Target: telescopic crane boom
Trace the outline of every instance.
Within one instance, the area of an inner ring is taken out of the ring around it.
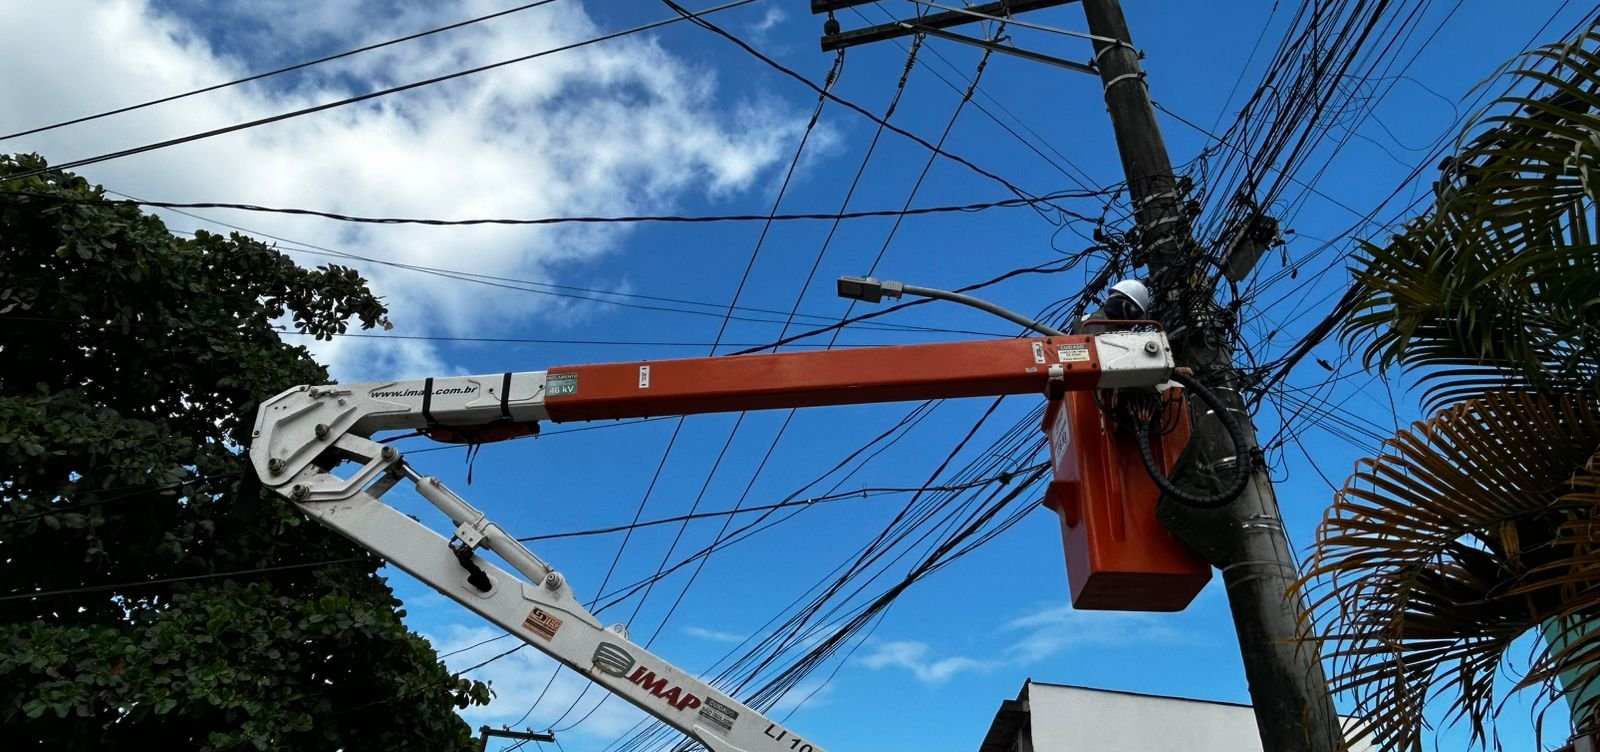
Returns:
[[[580,603],[564,576],[436,479],[419,475],[394,447],[373,440],[381,432],[412,428],[443,441],[488,442],[536,432],[539,423],[651,417],[734,411],[1032,393],[1058,398],[1070,391],[1159,386],[1174,371],[1170,348],[1162,332],[1112,332],[1101,334],[558,367],[539,371],[293,388],[261,404],[249,457],[264,483],[316,519],[715,752],[820,752],[822,747],[630,642],[624,625],[605,626]],[[450,519],[453,533],[449,539],[383,502],[382,496],[403,480]],[[491,551],[515,572],[508,572],[478,556],[481,549]]]

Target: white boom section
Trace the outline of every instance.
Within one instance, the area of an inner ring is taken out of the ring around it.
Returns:
[[[346,435],[366,437],[385,430],[420,429],[432,426],[484,426],[503,419],[519,422],[543,421],[549,418],[544,406],[546,371],[476,376],[449,377],[353,385],[301,386],[278,395],[262,404],[253,436],[251,459],[260,478],[271,488],[286,485],[314,460]],[[351,481],[363,485],[373,479],[364,475]]]
[[[395,449],[349,433],[334,440],[336,454],[360,466],[351,477],[342,479],[314,464],[307,464],[275,486],[309,515],[442,593],[716,752],[823,752],[815,744],[631,642],[620,625],[606,628],[583,606],[560,574],[433,477],[420,477],[405,464]],[[403,479],[414,483],[418,492],[454,522],[457,545],[381,500],[382,495]],[[516,576],[471,553],[478,548],[494,552],[517,572]]]

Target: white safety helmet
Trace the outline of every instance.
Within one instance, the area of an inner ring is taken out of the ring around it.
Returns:
[[[1124,279],[1114,284],[1111,288],[1112,293],[1119,293],[1128,298],[1138,305],[1142,311],[1149,313],[1151,305],[1151,298],[1147,287],[1140,281],[1133,279]]]

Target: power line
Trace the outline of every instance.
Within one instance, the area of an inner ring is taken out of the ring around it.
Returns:
[[[704,556],[699,558],[683,586],[646,643],[647,648],[664,630],[709,562],[710,556],[728,536],[734,515],[727,515]],[[774,454],[796,415],[796,410],[790,409],[749,478],[734,507],[735,513],[746,511],[745,503]],[[842,224],[836,220],[831,225],[796,296],[795,301],[779,335],[779,343],[784,341],[801,303]],[[919,51],[923,44],[919,35],[912,43],[895,89],[884,109],[883,121],[887,122],[895,113],[904,94]],[[880,124],[869,142],[850,184],[840,202],[840,213],[846,211],[877,149],[885,128]],[[697,509],[715,474],[714,465],[691,507],[691,514]],[[837,339],[837,330],[826,346],[831,350]],[[727,441],[730,446],[738,430],[737,424]],[[679,538],[687,530],[688,520],[679,529]],[[841,321],[849,318],[848,311]],[[719,452],[718,466],[722,457]]]
[[[835,57],[821,87],[815,87],[820,94],[810,118],[795,148],[794,154],[772,203],[768,216],[777,214],[787,193],[805,150],[825,108],[829,93],[842,73],[845,57],[841,50]],[[764,224],[723,316],[708,355],[714,355],[732,319],[732,315],[749,280],[775,221],[768,219]],[[634,515],[633,523],[638,522],[672,453],[685,422],[681,416],[676,422],[661,457]],[[566,730],[580,724],[598,710],[610,697],[604,697],[574,723],[561,729],[555,728],[577,707],[592,685],[588,685],[550,725],[553,732]],[[678,534],[658,565],[657,576],[649,580],[628,621],[636,619],[681,538],[683,528]],[[597,593],[602,591],[615,571],[632,536],[632,529],[626,532]],[[717,456],[716,464],[720,464],[730,446],[746,414],[741,410],[724,446]],[[589,605],[596,614],[621,601],[613,601],[595,609],[599,595]],[[682,8],[672,6],[681,14]],[[700,500],[697,496],[696,509]]]
[[[136,104],[33,128],[0,136],[0,141],[52,130],[129,112],[282,74],[439,33],[460,28],[548,4],[556,0],[541,0],[512,8],[374,44],[368,45],[312,60],[226,82]]]
[[[115,487],[82,489],[85,495],[94,495],[115,491],[126,492],[115,495],[67,505],[51,507],[43,511],[26,515],[9,517],[0,517],[0,525],[16,524],[61,514],[68,514],[154,493],[173,491],[187,486],[196,485],[202,486],[212,481],[226,479],[241,475],[242,471],[231,471],[190,478],[173,483],[149,485],[132,485]],[[9,511],[15,502],[2,507]],[[59,498],[66,494],[60,493],[55,498]]]
[[[1454,122],[1434,144],[1432,151],[1420,159],[1395,189],[1376,207],[1363,215],[1361,221],[1343,231],[1333,240],[1325,241],[1305,259],[1319,254],[1333,246],[1336,241],[1353,233],[1366,224],[1382,227],[1387,225],[1372,222],[1373,218],[1419,176],[1427,166],[1434,163],[1448,146],[1448,136],[1451,129],[1458,128],[1466,113],[1477,110],[1477,102],[1490,94],[1488,87],[1480,86],[1473,102],[1459,109]],[[1269,365],[1273,370],[1267,382],[1253,398],[1252,402],[1259,403],[1266,391],[1288,375],[1289,370],[1323,338],[1327,336],[1349,305],[1355,291],[1353,287],[1348,289],[1333,311],[1292,346],[1289,354]],[[1251,283],[1252,296],[1261,294],[1260,290],[1269,287],[1288,273],[1292,276],[1293,267],[1263,280],[1258,278]],[[1570,1],[1557,9],[1523,46],[1532,45],[1566,8]],[[1426,195],[1419,197],[1398,213],[1396,219],[1413,213]],[[1337,264],[1330,263],[1327,267],[1301,284],[1302,288],[1335,269]],[[1287,301],[1303,302],[1305,297],[1291,293],[1275,296],[1280,303]],[[1297,314],[1275,328],[1281,329],[1304,314]],[[1448,19],[1448,15],[1432,33],[1437,35]],[[1417,55],[1413,55],[1402,72],[1415,62]],[[1316,192],[1314,186],[1301,183],[1310,191]],[[1451,16],[1459,8],[1459,4],[1451,10]],[[1252,316],[1259,321],[1264,317]],[[1400,75],[1390,77],[1398,80]]]
[[[1294,176],[1291,172],[1269,163],[1265,165],[1266,169],[1278,172],[1290,181],[1300,185],[1308,191],[1325,199],[1335,205],[1366,221],[1370,221],[1370,216],[1335,197]],[[1169,109],[1157,101],[1151,101],[1154,107],[1186,126],[1222,145],[1241,154],[1245,153],[1244,148],[1179,114]]]
[[[858,552],[860,558],[847,574],[837,580],[821,595],[807,603],[796,601],[793,607],[795,614],[783,627],[764,638],[758,646],[740,658],[720,674],[712,681],[727,683],[733,681],[741,666],[747,665],[762,653],[771,649],[771,655],[759,662],[737,686],[742,687],[755,680],[762,671],[785,652],[792,648],[811,645],[814,641],[808,638],[822,628],[822,624],[807,632],[806,625],[814,620],[826,620],[822,613],[822,607],[839,592],[845,584],[865,571],[863,563],[870,565],[881,560],[886,548],[892,548],[905,539],[913,532],[933,519],[934,514],[945,507],[944,503],[930,499],[920,503],[914,498],[908,517],[904,511],[896,522],[892,522],[879,537]],[[783,692],[783,685],[769,684],[755,696],[745,699],[756,707],[767,706]],[[802,660],[808,662],[810,667],[798,665],[785,672],[785,681],[791,682],[806,674],[817,665],[813,657]],[[1013,435],[1033,436],[1037,419],[1036,413],[1012,428]],[[639,747],[647,736],[652,731],[635,737],[630,742],[620,738],[617,743],[624,743],[624,748]],[[1003,449],[991,450],[991,456],[1003,458],[1011,453]],[[942,473],[943,468],[948,462],[944,463],[930,475],[930,479]],[[967,441],[965,438],[952,453],[958,453]],[[889,566],[902,557],[903,553],[883,565]],[[956,518],[950,515],[948,524],[957,524]],[[741,533],[756,524],[752,523],[741,528]],[[968,477],[979,477],[981,473],[972,474],[962,473]],[[884,574],[887,570],[880,570],[872,579]],[[931,573],[939,567],[935,566],[923,574]],[[834,570],[835,575],[845,567],[841,566]],[[818,583],[812,590],[822,587],[822,583]],[[852,613],[859,613],[859,609],[852,609]],[[1038,447],[1034,446],[1031,451],[1037,452]],[[968,439],[974,435],[969,431]],[[968,548],[958,552],[964,554]],[[1002,458],[996,462],[1005,462]]]
[[[543,282],[446,268],[397,262],[335,249],[258,231],[180,210],[172,211],[209,223],[291,245],[285,251],[341,258],[497,288],[636,309],[679,314],[722,317],[725,313],[626,302],[568,292],[572,291],[607,296],[715,308],[728,308],[723,304],[664,296],[633,293]],[[992,332],[891,323],[865,325],[859,328],[892,331],[913,331],[998,336]],[[787,315],[785,311],[749,306],[733,306],[733,310],[776,315]],[[733,316],[734,320],[759,323],[781,323],[777,320],[748,316]],[[797,315],[803,318],[833,321],[833,316],[806,313]]]
[[[937,156],[937,152],[942,150],[944,142],[949,136],[965,104],[970,101],[973,93],[981,79],[989,53],[985,53],[969,86],[963,96],[960,104],[956,107],[937,144],[933,146],[934,153],[930,154],[928,160],[906,200],[907,207],[914,200],[918,190]],[[731,516],[724,524],[723,530],[719,532],[715,541],[701,554],[696,554],[699,560],[694,573],[674,604],[672,608],[668,611],[667,618],[671,616],[686,595],[688,589],[693,583],[700,570],[704,565],[710,554],[716,550],[724,542],[727,528],[731,521]],[[746,495],[754,483],[756,478],[765,467],[776,446],[777,442],[781,439],[789,424],[789,420],[794,416],[794,411],[791,410],[784,423],[780,428],[766,454],[757,468],[755,473],[746,489]],[[872,265],[872,269],[875,269],[887,250],[900,226],[898,218],[885,237],[884,243]],[[880,135],[883,129],[889,127],[887,121],[894,111],[894,107],[898,100],[900,90],[904,87],[906,76],[902,75],[901,81],[894,98],[884,116],[878,119]],[[852,193],[855,185],[855,181],[859,180],[866,167],[865,159],[870,159],[871,153],[870,149],[852,184]],[[907,64],[907,73],[914,62],[914,54],[918,44],[914,43]],[[752,525],[747,525],[734,535],[736,536],[749,529]],[[854,305],[852,301],[851,308],[846,310],[845,318],[848,319]],[[685,561],[673,567],[674,571],[689,562]],[[825,253],[827,246],[826,241],[821,252],[819,252],[819,263],[821,253]],[[741,496],[738,506],[742,506],[745,497]],[[837,338],[838,330],[834,329],[834,338]],[[877,142],[876,136],[873,141],[874,147]],[[813,275],[816,267],[814,263],[812,270]],[[662,573],[658,571],[657,578],[661,577]],[[665,617],[661,625],[664,626],[666,621]],[[811,281],[808,274],[807,285]],[[680,528],[679,534],[682,534],[683,528]],[[801,292],[802,296],[804,292],[804,286]],[[845,200],[849,200],[848,193]],[[702,488],[702,495],[706,489]],[[695,504],[699,503],[698,497]],[[685,527],[688,522],[684,522]],[[831,241],[831,232],[829,237]]]
[[[318,333],[297,331],[277,324],[272,330],[281,335],[315,337],[362,338],[380,340],[513,344],[534,344],[580,346],[659,347],[708,347],[714,344],[763,350],[774,347],[773,343],[740,342],[736,343],[718,343],[695,341],[574,339],[499,337],[469,337],[438,335],[377,334],[358,332],[332,332]],[[108,331],[117,331],[124,328],[157,329],[167,331],[193,331],[190,327],[140,322],[111,322],[99,323],[82,320],[3,314],[0,318],[0,324],[11,321],[69,326],[87,326]],[[898,343],[849,343],[844,347],[886,347]],[[834,345],[816,344],[782,343],[793,347],[810,348],[828,348]]]
[[[776,213],[798,166],[805,146],[817,123],[826,100],[820,97],[814,112],[798,144],[784,179],[773,202],[772,213]],[[769,222],[758,237],[750,258],[735,290],[715,339],[719,344],[726,329],[733,311],[754,267],[771,226]],[[680,417],[646,492],[635,517],[635,523],[643,511],[681,430],[684,420]],[[818,89],[825,94],[835,81],[842,67],[843,55],[836,56],[832,69],[825,79],[826,86]],[[602,591],[628,543],[626,537],[601,585]],[[713,356],[718,345],[714,344],[711,349]]]
[[[823,96],[819,97],[812,115],[795,149],[795,153],[773,200],[769,216],[776,215],[786,195],[805,149],[827,103],[826,96],[837,82],[843,70],[845,55],[842,49],[837,55],[820,88]],[[727,312],[720,325],[709,354],[714,355],[731,320],[731,315],[747,284],[775,223],[770,220],[764,223],[730,301]],[[686,521],[658,564],[657,578],[650,580],[635,605],[629,621],[636,620],[687,528]],[[667,463],[684,422],[680,417],[664,451],[660,462],[635,516],[635,522],[644,510],[661,472]],[[695,512],[711,480],[731,446],[747,413],[742,410],[736,419],[726,442],[718,454],[700,494],[689,511]],[[583,722],[610,698],[608,694],[572,725],[554,731],[567,730]],[[558,724],[575,708],[582,697],[581,693],[573,703],[551,726]],[[644,643],[647,649],[659,630]],[[617,558],[621,556],[627,540],[625,536],[623,547],[619,547]]]
[[[493,637],[480,641],[469,646],[438,655],[439,660],[475,649],[479,647],[511,637],[511,633],[507,632]]]
[[[800,74],[762,53],[746,42],[716,25],[699,17],[672,0],[662,0],[662,2],[695,24],[725,38],[773,69],[803,84],[825,98],[844,106],[895,133],[909,139],[939,156],[944,157],[1002,185],[1020,198],[1037,198],[1008,180],[958,155],[951,153],[919,136],[889,123],[858,105],[818,86]]]
[[[553,54],[579,48],[633,34],[651,30],[687,19],[699,21],[699,17],[749,4],[757,0],[736,0],[697,12],[678,9],[681,15],[592,38],[493,63],[296,110],[184,136],[71,161],[57,166],[26,171],[7,176],[2,180],[21,180],[45,174],[53,170],[68,170],[210,138],[291,119],[459,78]]]
[[[1094,183],[1089,174],[1029,126],[1003,103],[985,91],[980,89],[977,94],[992,103],[1037,140],[1055,156],[1047,154],[1000,119],[977,101],[972,102],[973,106],[1012,137],[1070,180],[1086,191],[1092,190],[1096,193],[1115,193],[1115,187],[1096,189],[1090,188]],[[930,46],[926,50],[948,68],[957,77],[971,83],[936,47]],[[959,94],[963,90],[930,65],[922,62],[922,67],[947,87]],[[890,21],[896,20],[895,16],[882,8],[882,3],[875,3],[875,7]],[[871,23],[870,19],[857,8],[851,7],[850,11],[867,23]],[[891,44],[907,49],[898,39],[890,39]],[[1067,166],[1062,167],[1057,160]]]
[[[743,514],[795,507],[807,507],[839,501],[909,493],[960,491],[996,482],[1005,483],[1017,475],[1037,470],[1041,466],[1030,466],[1017,470],[998,474],[992,477],[962,483],[941,485],[927,485],[915,487],[869,487],[843,492],[824,494],[819,496],[713,512],[699,512],[624,525],[531,536],[515,539],[521,542],[532,542],[611,534],[628,530],[705,519],[734,517]]]
[[[151,586],[232,577],[240,577],[250,575],[368,561],[368,557],[348,557],[346,558],[304,563],[186,576],[175,577],[47,591],[16,593],[0,596],[0,602],[36,598],[42,598],[98,592],[127,590]]]
[[[949,6],[926,0],[908,0],[914,4],[947,11],[996,22],[1002,27],[1008,24],[1020,27],[1083,39],[1120,43],[1120,41],[1107,37],[1103,37],[1088,33],[1065,29],[1059,27],[1035,23],[1016,18],[991,15],[967,8]]]
[[[537,226],[572,224],[634,224],[645,223],[700,224],[742,222],[838,221],[871,218],[918,216],[957,213],[973,213],[1000,208],[1030,207],[1044,204],[1059,209],[1052,201],[1107,195],[1108,191],[1060,191],[1036,197],[1023,197],[955,205],[830,213],[749,214],[685,216],[669,215],[578,216],[531,218],[478,218],[456,219],[360,216],[313,209],[276,207],[230,202],[173,202],[130,198],[125,200],[82,199],[32,191],[0,191],[0,195],[24,196],[74,204],[99,205],[130,205],[167,209],[225,209],[261,213],[308,216],[350,223],[399,225],[406,224],[433,226],[465,226],[488,225]],[[1084,215],[1070,214],[1079,219],[1091,219]],[[67,167],[52,167],[52,171]]]

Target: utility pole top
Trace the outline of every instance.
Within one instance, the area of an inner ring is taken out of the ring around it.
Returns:
[[[504,727],[498,730],[485,725],[480,727],[480,736],[478,748],[479,752],[484,752],[487,748],[488,740],[492,737],[518,741],[555,742],[556,738],[552,732],[514,731]]]
[[[1005,16],[1068,4],[1076,0],[1000,0],[970,7],[964,10],[955,10],[918,16],[854,30],[825,33],[820,42],[821,49],[825,52],[922,33],[926,33],[985,20],[984,16]],[[812,14],[826,13],[830,15],[836,10],[866,4],[873,0],[812,0]]]

